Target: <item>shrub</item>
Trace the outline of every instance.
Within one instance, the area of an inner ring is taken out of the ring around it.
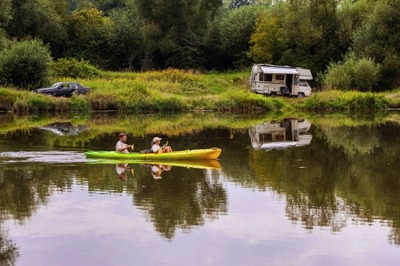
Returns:
[[[363,91],[367,91],[371,90],[378,80],[379,72],[380,68],[379,64],[374,63],[374,61],[370,59],[365,58],[361,58],[354,66],[354,78],[353,76],[354,84],[355,88],[359,88],[358,89]]]
[[[354,54],[349,54],[346,58],[344,62],[338,63],[331,63],[328,67],[328,69],[324,76],[322,77],[324,86],[329,89],[334,89],[347,90],[356,89],[362,91],[368,91],[372,90],[374,85],[377,83],[380,70],[380,65],[376,63],[371,59],[367,58],[356,59]]]
[[[348,64],[341,64],[331,63],[328,67],[327,73],[323,76],[323,82],[324,86],[328,89],[342,89],[347,90],[351,88],[351,69],[348,69]]]
[[[62,58],[54,62],[52,66],[52,74],[55,76],[61,77],[82,78],[86,78],[95,77],[100,75],[100,70],[90,64],[90,62],[82,59],[78,60],[74,58]]]
[[[18,42],[10,42],[0,53],[0,82],[3,84],[8,84],[17,86],[23,88],[29,88],[38,87],[44,85],[48,79],[49,71],[52,60],[48,48],[43,45],[42,41],[34,39],[35,40],[29,40]]]

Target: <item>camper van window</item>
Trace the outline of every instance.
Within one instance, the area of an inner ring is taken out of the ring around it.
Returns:
[[[272,76],[271,74],[267,74],[261,73],[260,76],[260,81],[272,81]]]
[[[298,85],[303,86],[307,86],[308,84],[306,81],[302,80],[300,80],[300,84]]]
[[[284,80],[284,75],[276,75],[276,80]]]

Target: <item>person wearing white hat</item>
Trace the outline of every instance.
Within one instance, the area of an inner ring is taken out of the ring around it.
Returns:
[[[154,137],[152,143],[152,145],[151,150],[155,153],[159,153],[172,152],[172,148],[171,147],[166,145],[166,144],[161,147],[160,144],[160,143],[162,139],[158,137]]]

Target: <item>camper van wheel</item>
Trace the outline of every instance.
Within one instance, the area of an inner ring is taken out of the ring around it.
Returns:
[[[276,97],[277,95],[277,93],[273,92],[272,92],[269,94],[273,97]]]
[[[297,94],[299,95],[296,97],[301,98],[305,97],[305,94],[301,92]]]

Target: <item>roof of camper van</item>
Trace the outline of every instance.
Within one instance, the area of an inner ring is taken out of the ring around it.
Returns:
[[[313,78],[310,70],[297,67],[297,68],[289,66],[284,66],[265,64],[258,64],[258,65],[261,69],[263,73],[270,74],[298,74],[300,79],[308,80],[312,80]]]

